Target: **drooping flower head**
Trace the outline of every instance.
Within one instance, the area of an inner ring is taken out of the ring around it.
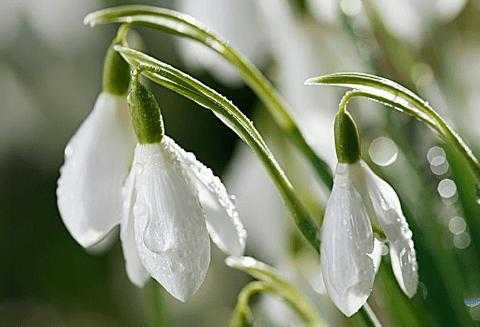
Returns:
[[[138,286],[143,286],[151,276],[179,300],[186,301],[203,283],[210,261],[210,237],[227,255],[240,256],[244,252],[246,234],[232,200],[218,177],[196,159],[194,155],[186,152],[164,133],[163,122],[158,104],[152,93],[139,82],[137,73],[131,82],[128,102],[131,121],[125,107],[97,106],[69,144],[73,150],[67,149],[65,163],[62,169],[57,192],[59,209],[66,226],[77,241],[84,247],[91,247],[103,239],[115,226],[120,225],[120,233],[129,279]],[[135,134],[138,142],[135,147]]]
[[[360,159],[360,150],[358,133],[354,121],[346,111],[340,111],[335,118],[335,139],[338,162],[332,191],[326,207],[326,211],[322,229],[321,258],[322,273],[327,292],[334,303],[346,316],[351,316],[364,305],[372,290],[375,276],[380,258],[376,247],[381,245],[372,225],[386,236],[386,241],[389,247],[391,262],[394,274],[400,287],[407,296],[412,297],[416,292],[418,281],[417,265],[412,235],[402,211],[399,199],[393,188],[371,170],[365,162]]]

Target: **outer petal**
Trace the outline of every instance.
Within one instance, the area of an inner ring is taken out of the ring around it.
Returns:
[[[350,181],[349,170],[349,165],[338,164],[334,184],[331,195],[327,203],[326,212],[322,230],[321,257],[321,266],[324,280],[329,296],[339,309],[347,316],[351,316],[363,306],[371,292],[374,280],[375,270],[371,256],[374,247],[373,232],[361,197]]]
[[[386,235],[389,242],[392,267],[396,278],[400,286],[406,295],[412,297],[416,292],[418,284],[418,276],[416,256],[411,232],[402,211],[399,199],[393,188],[381,178],[374,174],[366,164],[362,162],[362,165],[365,171],[365,184],[379,223]]]
[[[179,300],[186,301],[201,285],[206,275],[210,260],[210,245],[203,212],[194,188],[180,163],[165,148],[163,141],[161,144],[138,145],[135,154],[134,168],[136,175],[136,201],[134,205],[135,229],[135,238],[141,259],[148,272],[168,291]]]
[[[126,265],[127,274],[132,283],[139,287],[143,287],[148,280],[150,275],[144,267],[139,255],[135,240],[135,233],[133,209],[134,201],[136,197],[135,190],[135,175],[136,171],[133,169],[127,180],[123,189],[123,213],[120,236],[122,243],[122,247]]]
[[[103,238],[121,219],[122,204],[121,199],[121,190],[130,166],[135,142],[135,138],[128,113],[128,107],[125,98],[105,93],[101,93],[93,110],[66,147],[65,154],[65,162],[62,168],[57,190],[57,201],[60,213],[67,228],[78,243],[85,247],[92,246]]]
[[[243,255],[245,247],[245,243],[247,234],[240,219],[232,198],[219,178],[213,174],[211,170],[198,161],[193,154],[185,151],[171,139],[165,136],[163,140],[165,146],[172,155],[176,157],[190,177],[198,192],[200,202],[206,213],[206,218],[207,228],[212,239],[217,246],[228,255],[239,256]]]

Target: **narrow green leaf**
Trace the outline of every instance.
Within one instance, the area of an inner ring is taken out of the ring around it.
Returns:
[[[447,142],[463,155],[468,162],[470,167],[480,182],[480,163],[469,147],[463,140],[429,104],[413,92],[397,83],[387,79],[373,75],[362,73],[337,73],[308,79],[304,84],[311,85],[330,85],[353,88],[355,91],[350,92],[345,100],[344,106],[346,106],[350,98],[357,96],[365,97],[406,113],[424,122],[438,132],[444,142]]]
[[[298,228],[318,253],[320,244],[317,231],[317,226],[299,199],[291,183],[277,162],[251,121],[230,101],[199,81],[185,73],[171,66],[143,53],[126,47],[116,46],[115,48],[125,59],[131,65],[142,74],[157,84],[170,89],[188,98],[213,112],[216,116],[237,134],[255,153],[261,160],[281,194],[293,217]]]
[[[236,68],[246,83],[250,86],[263,102],[272,116],[274,121],[285,135],[287,139],[294,143],[298,149],[312,165],[320,179],[330,188],[333,184],[333,178],[329,167],[326,163],[310,146],[294,120],[290,115],[288,106],[285,101],[261,72],[241,54],[233,48],[227,42],[190,16],[171,10],[151,6],[137,5],[129,5],[104,9],[90,14],[86,16],[84,22],[92,26],[99,24],[119,23],[150,28],[197,41],[215,51]]]

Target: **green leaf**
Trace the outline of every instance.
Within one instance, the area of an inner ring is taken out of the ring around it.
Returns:
[[[337,73],[308,79],[304,84],[311,85],[330,85],[353,88],[355,91],[347,93],[342,102],[345,108],[351,98],[357,96],[361,96],[384,104],[388,106],[406,113],[422,121],[437,131],[443,141],[452,146],[463,155],[467,162],[479,181],[480,181],[480,163],[466,143],[462,139],[430,105],[413,92],[399,84],[390,80],[378,76],[362,73]]]
[[[120,46],[114,47],[124,58],[127,62],[147,78],[160,85],[178,93],[188,98],[211,111],[240,137],[254,152],[261,160],[274,182],[293,216],[297,227],[318,253],[320,242],[317,236],[317,226],[299,199],[292,185],[268,148],[263,139],[249,119],[230,101],[212,89],[185,73],[167,64],[136,50]]]
[[[151,6],[137,5],[129,5],[104,9],[90,14],[86,16],[84,22],[92,26],[99,24],[119,23],[156,29],[164,32],[194,40],[208,47],[220,55],[237,69],[244,80],[254,91],[264,103],[278,126],[287,139],[294,143],[299,151],[307,158],[320,178],[330,189],[333,184],[333,178],[329,167],[326,163],[310,146],[294,120],[290,115],[288,105],[262,73],[240,53],[230,46],[227,42],[190,16],[171,10]]]

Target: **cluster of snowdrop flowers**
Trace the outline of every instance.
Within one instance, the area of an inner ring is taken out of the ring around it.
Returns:
[[[346,111],[340,110],[335,119],[335,139],[338,162],[335,174],[333,189],[327,204],[321,235],[321,266],[324,281],[328,295],[340,310],[347,316],[351,316],[364,305],[372,290],[376,272],[379,266],[381,255],[379,248],[385,239],[389,246],[391,262],[394,274],[400,287],[407,296],[411,297],[416,293],[418,282],[417,264],[412,235],[402,211],[398,196],[391,186],[375,174],[361,158],[358,134],[354,121]]]
[[[217,246],[229,255],[242,256],[245,246],[246,234],[235,207],[222,182],[192,154],[185,151],[164,133],[162,116],[155,96],[140,82],[137,72],[132,75],[128,97],[129,67],[111,47],[106,57],[104,77],[104,90],[98,98],[93,110],[69,143],[65,151],[65,162],[62,168],[57,190],[58,206],[65,225],[77,242],[86,248],[93,247],[112,233],[115,227],[120,225],[120,235],[128,276],[135,285],[141,287],[152,277],[177,299],[185,302],[200,287],[206,275],[210,260],[210,237]]]

